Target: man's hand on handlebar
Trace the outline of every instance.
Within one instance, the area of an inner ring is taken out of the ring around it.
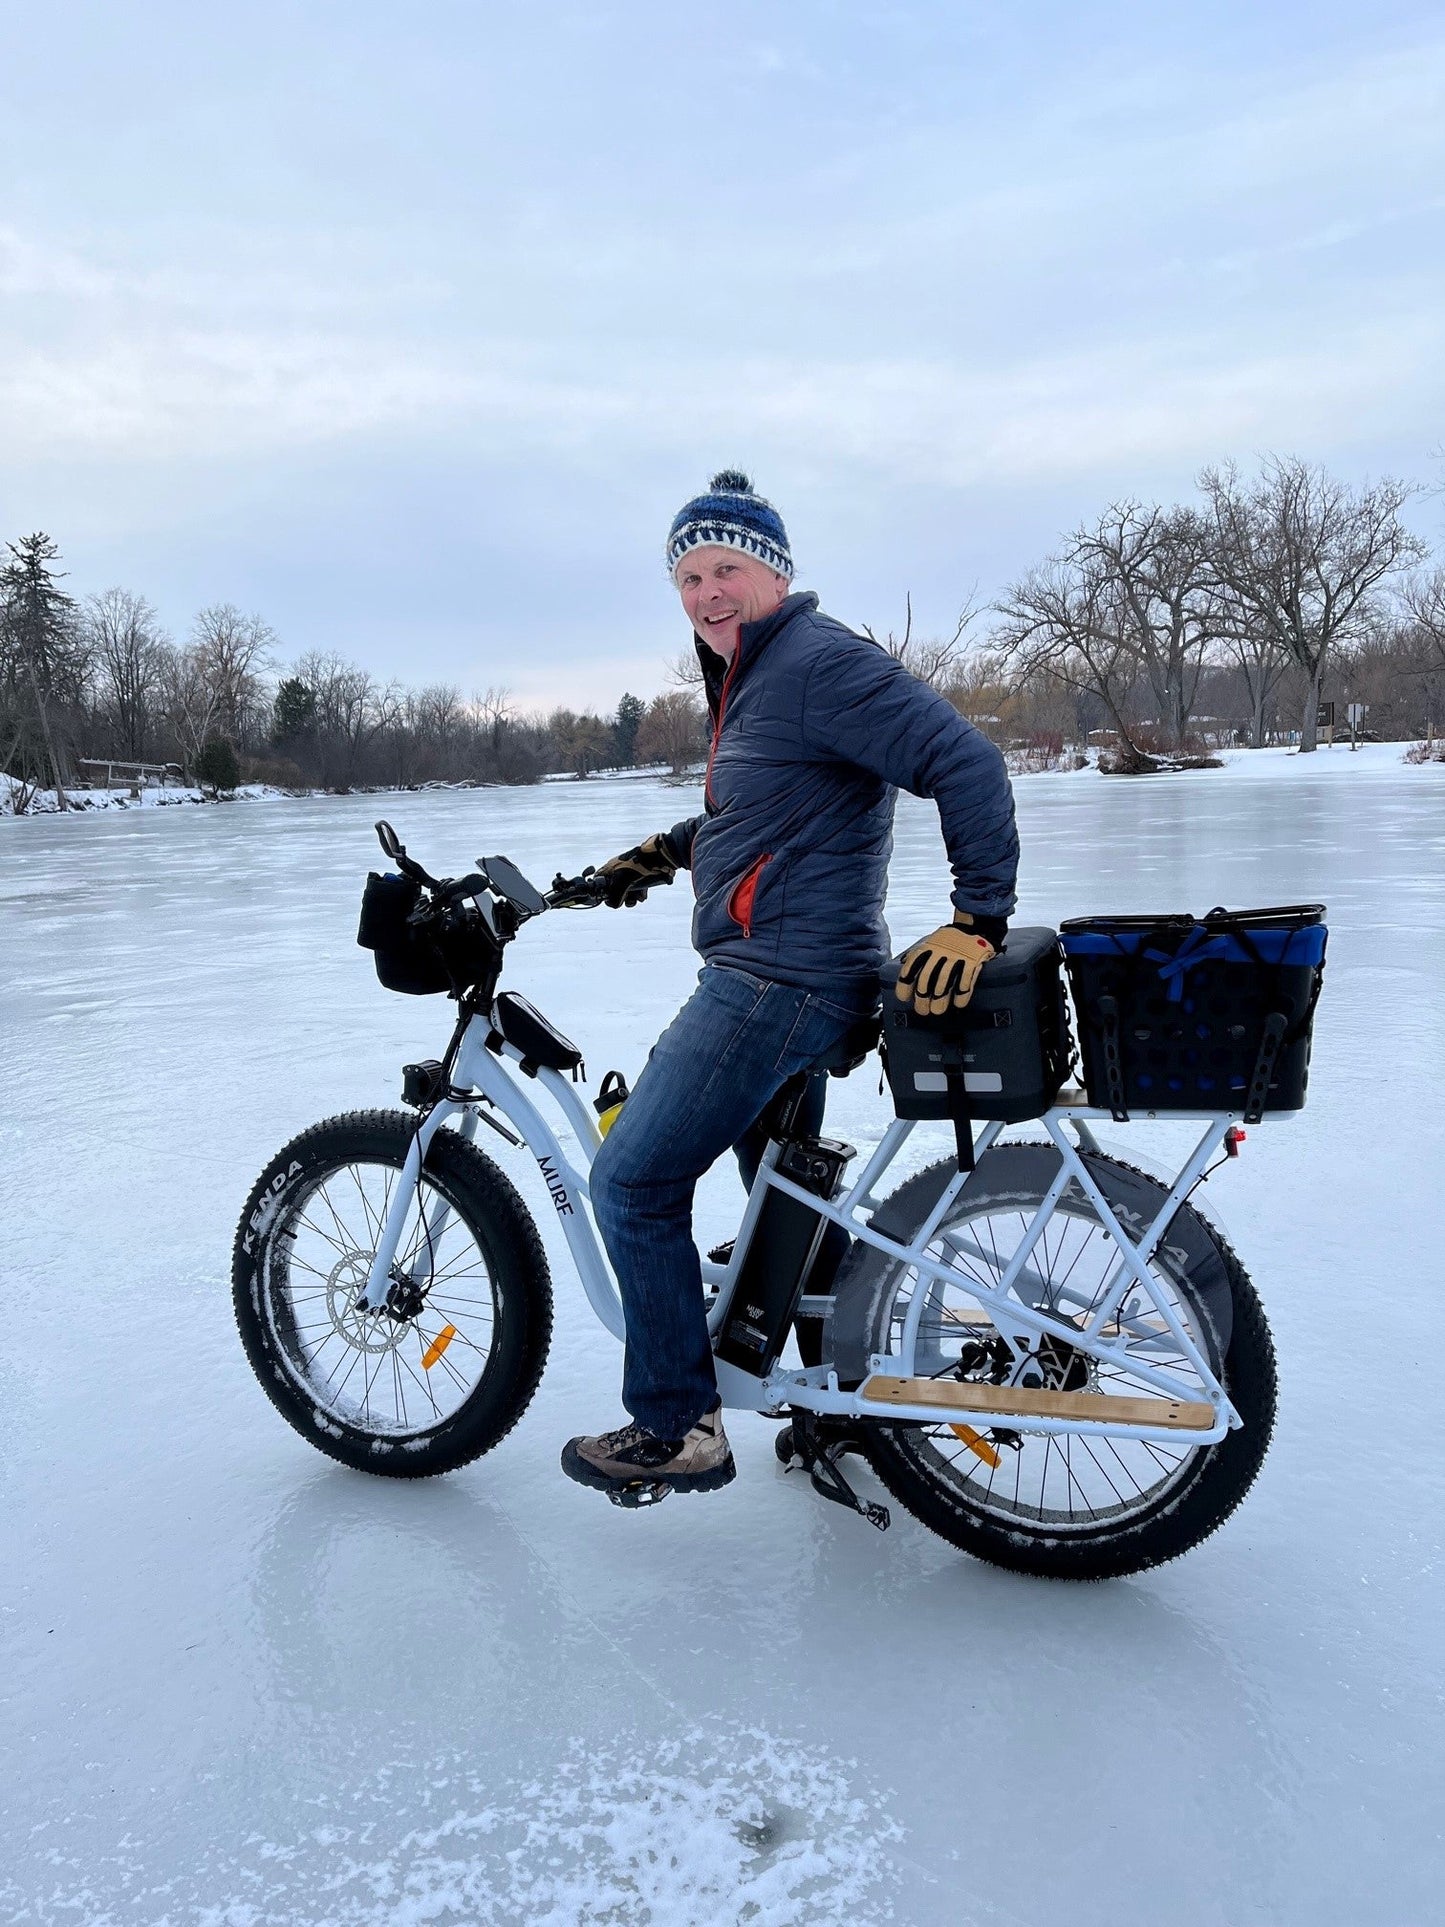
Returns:
[[[652,887],[673,882],[677,866],[664,847],[662,833],[655,833],[636,846],[571,880],[558,876],[548,897],[552,907],[590,907],[603,903],[613,908],[630,907],[642,902]]]

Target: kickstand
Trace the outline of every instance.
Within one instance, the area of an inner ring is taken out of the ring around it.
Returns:
[[[838,1446],[826,1446],[813,1456],[809,1469],[812,1485],[820,1495],[857,1513],[880,1531],[886,1531],[892,1522],[887,1506],[861,1499],[842,1472],[837,1462],[840,1452]]]

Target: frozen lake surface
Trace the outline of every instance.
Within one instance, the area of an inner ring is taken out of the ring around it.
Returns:
[[[345,1472],[284,1427],[249,1374],[230,1318],[228,1245],[246,1189],[273,1149],[320,1115],[396,1101],[400,1063],[441,1051],[447,1007],[383,994],[352,934],[383,808],[424,862],[457,874],[479,853],[507,852],[541,884],[695,808],[694,794],[648,783],[278,803],[0,824],[0,1272],[5,1334],[0,1350],[0,1915],[20,1922],[781,1924],[894,1920],[934,1927],[1419,1923],[1438,1917],[1442,1868],[1441,1337],[1445,1063],[1445,772],[1372,761],[1342,779],[1338,755],[1272,781],[1027,779],[1018,785],[1024,852],[1020,919],[1325,899],[1333,928],[1309,1110],[1295,1123],[1258,1129],[1209,1191],[1269,1309],[1281,1361],[1280,1428],[1256,1490],[1221,1534],[1181,1562],[1133,1581],[1079,1588],[1025,1580],[970,1562],[903,1516],[882,1536],[774,1469],[771,1424],[730,1418],[741,1476],[724,1494],[624,1515],[559,1474],[564,1437],[617,1422],[620,1352],[587,1312],[535,1169],[499,1143],[547,1238],[559,1300],[551,1365],[530,1413],[500,1450],[452,1478],[411,1487]],[[686,880],[637,911],[540,919],[511,950],[508,978],[584,1045],[594,1085],[611,1064],[632,1073],[693,980]],[[935,818],[905,798],[889,914],[900,942],[941,921],[947,884]],[[829,1129],[864,1147],[887,1122],[874,1067],[833,1088]],[[742,1200],[734,1175],[718,1171],[700,1199],[700,1237],[729,1235]],[[1167,1158],[1178,1130],[1133,1124],[1114,1143]]]

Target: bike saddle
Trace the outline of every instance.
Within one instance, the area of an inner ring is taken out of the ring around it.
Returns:
[[[875,1013],[859,1020],[826,1052],[816,1060],[811,1068],[814,1072],[823,1071],[838,1077],[845,1076],[860,1065],[877,1045],[881,1034],[881,1015]]]

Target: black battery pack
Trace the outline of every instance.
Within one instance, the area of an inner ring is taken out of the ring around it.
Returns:
[[[821,1242],[826,1220],[799,1200],[770,1189],[756,1221],[726,1317],[713,1348],[717,1357],[761,1379],[770,1371],[782,1349]],[[823,1199],[833,1198],[846,1165],[855,1154],[853,1147],[835,1140],[808,1138],[784,1143],[777,1166],[779,1173]]]

